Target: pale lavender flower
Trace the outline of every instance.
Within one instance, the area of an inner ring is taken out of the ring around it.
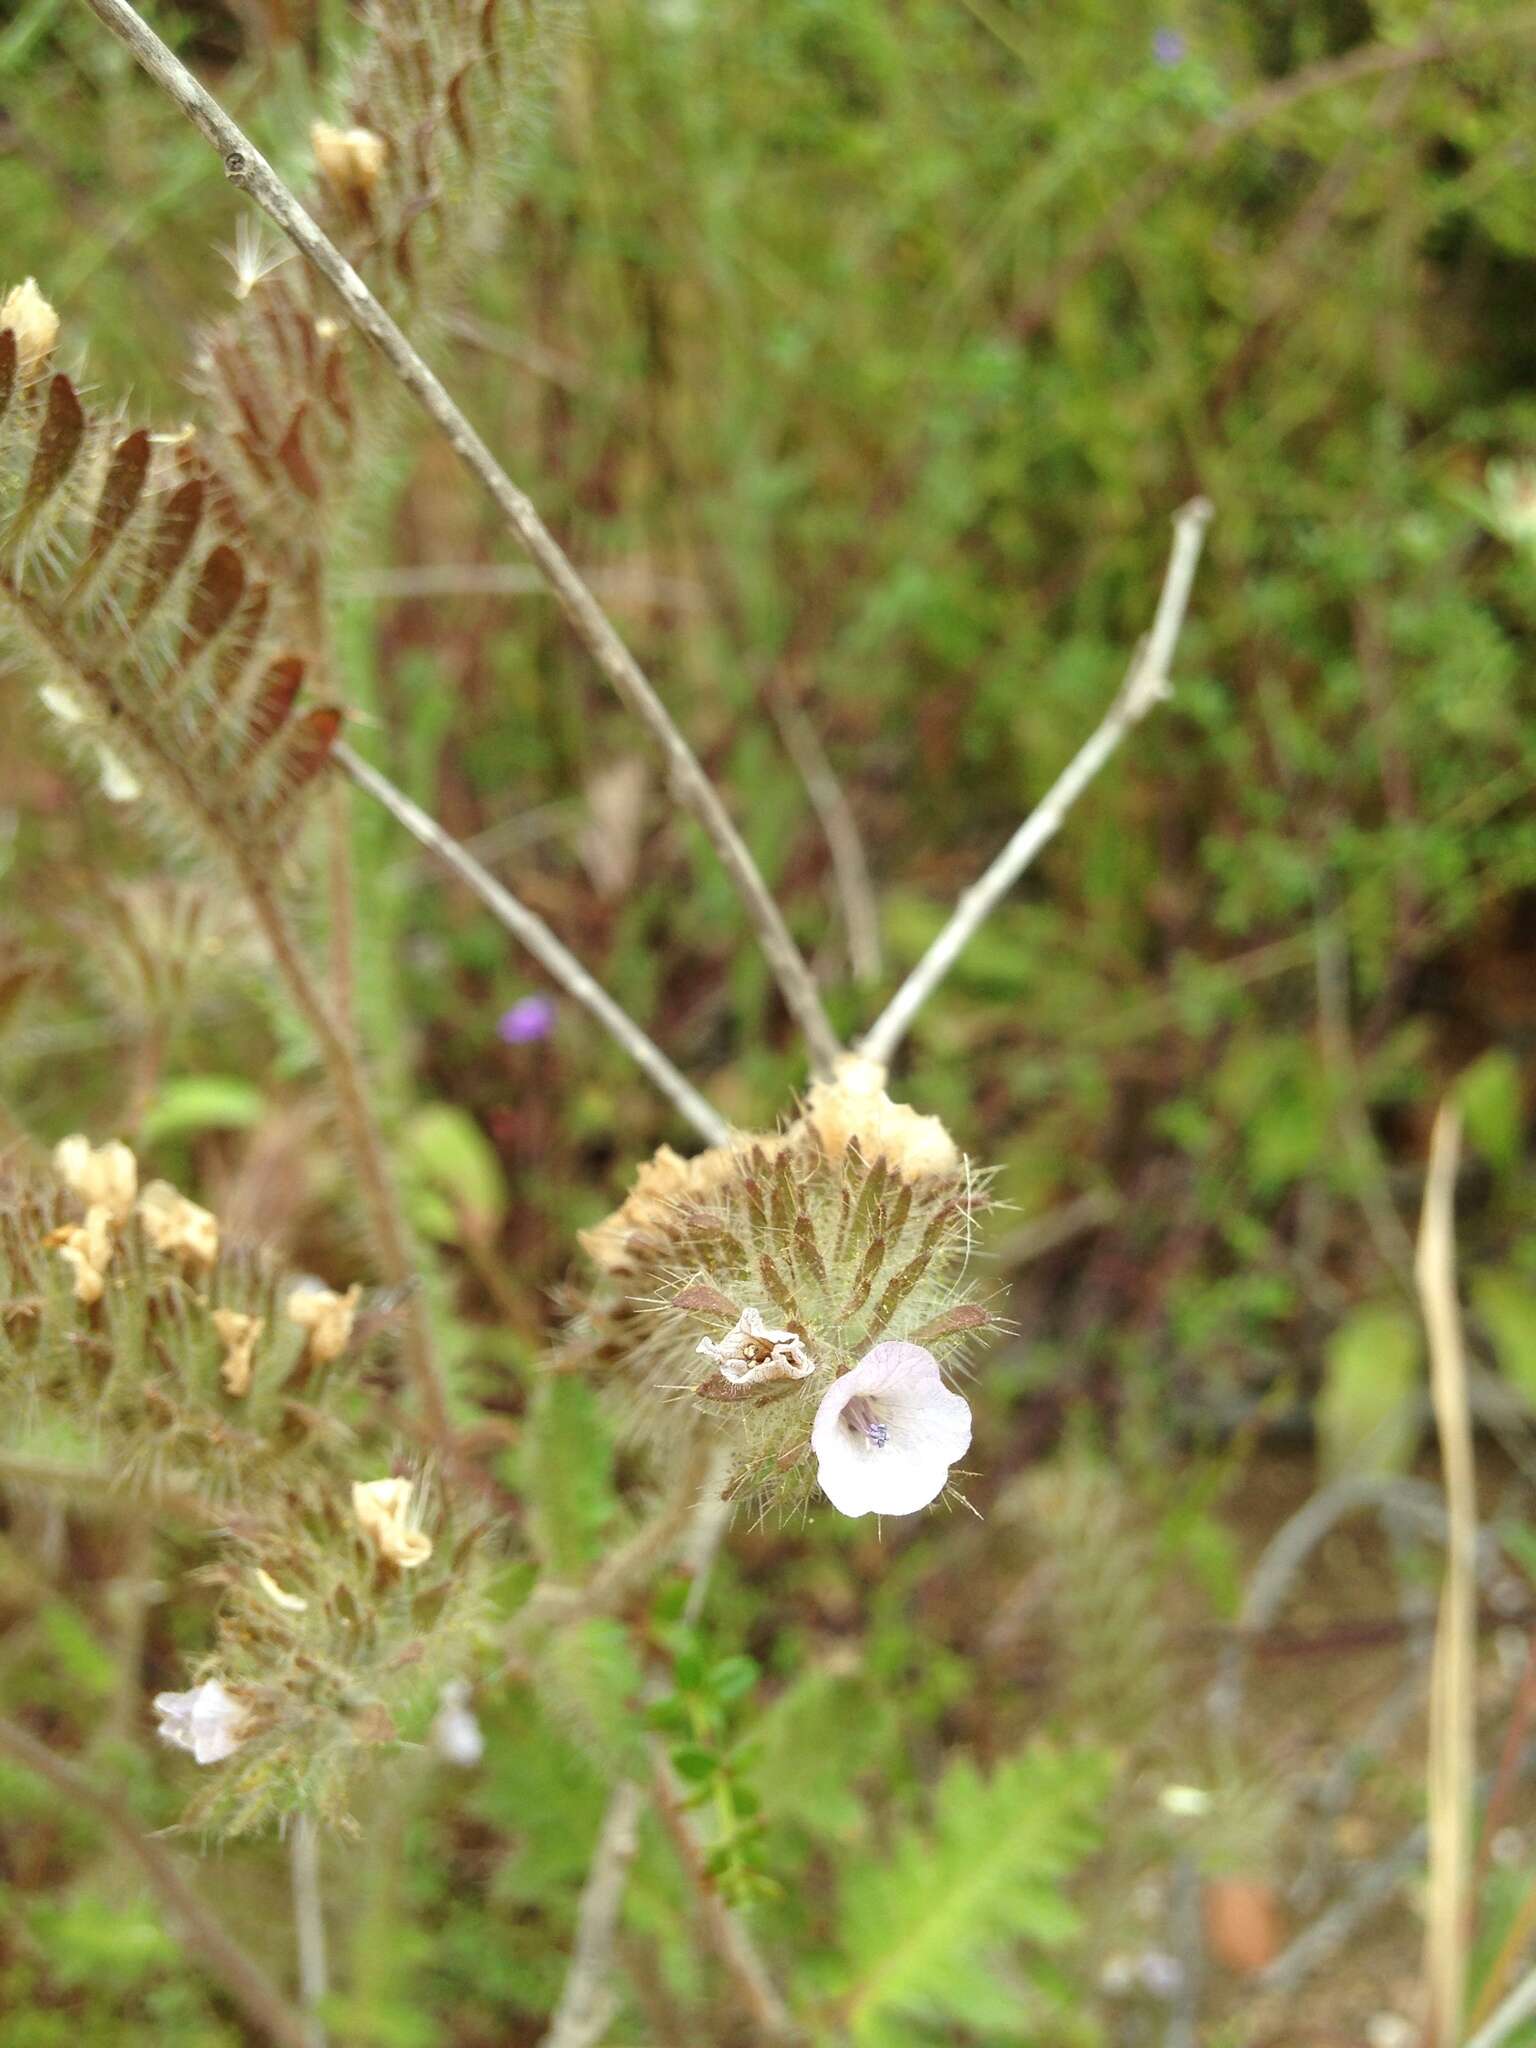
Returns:
[[[925,1348],[909,1342],[889,1341],[875,1345],[853,1369],[833,1382],[818,1407],[810,1436],[821,1486],[833,1506],[847,1516],[914,1513],[930,1504],[944,1490],[951,1465],[969,1448],[972,1416],[968,1403],[945,1385],[936,1359]]]
[[[1187,52],[1187,44],[1183,35],[1175,29],[1163,27],[1156,32],[1153,42],[1154,61],[1163,68],[1172,68],[1182,62]]]
[[[499,1019],[497,1032],[503,1043],[513,1046],[536,1043],[549,1036],[556,1022],[557,1007],[553,997],[540,993],[525,996],[512,1005]]]
[[[186,1692],[162,1692],[154,1697],[153,1705],[160,1718],[157,1734],[167,1744],[188,1751],[201,1766],[226,1760],[239,1745],[249,1709],[226,1690],[216,1678]]]

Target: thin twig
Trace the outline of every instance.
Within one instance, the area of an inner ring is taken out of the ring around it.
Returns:
[[[69,1803],[88,1813],[135,1859],[185,1945],[220,1982],[263,2039],[281,2048],[313,2048],[310,2029],[259,1965],[220,1923],[160,1840],[142,1833],[127,1809],[101,1790],[70,1762],[16,1724],[0,1718],[0,1749],[45,1781]]]
[[[887,1064],[923,1005],[953,966],[972,936],[1061,826],[1070,809],[1134,726],[1170,694],[1169,671],[1212,509],[1209,501],[1196,497],[1175,516],[1173,544],[1152,628],[1133,660],[1124,683],[1099,727],[977,882],[961,895],[954,914],[861,1042],[860,1051]]]
[[[785,704],[774,706],[775,719],[822,827],[832,864],[853,978],[861,984],[876,981],[883,972],[878,909],[862,840],[851,806],[811,722],[796,706]]]
[[[93,11],[221,154],[226,176],[261,208],[337,293],[348,320],[378,352],[441,430],[459,460],[485,487],[517,540],[544,575],[569,622],[613,688],[663,751],[677,789],[696,815],[732,880],[789,1008],[804,1034],[814,1067],[828,1071],[840,1050],[815,982],[734,823],[689,745],[629,649],[542,520],[529,497],[513,483],[457,404],[358,274],[320,229],[246,136],[126,0],[87,0]]]
[[[408,797],[343,743],[335,746],[334,757],[340,767],[418,840],[462,879],[493,914],[606,1029],[709,1144],[727,1142],[730,1129],[657,1046],[619,1006],[536,914],[523,905],[464,848]]]
[[[698,1904],[709,1944],[731,1979],[760,2036],[771,2042],[793,2042],[800,2034],[741,1919],[722,1898],[684,1804],[683,1793],[661,1742],[652,1736],[648,1743],[652,1768],[652,1793],[659,1815]]]
[[[626,1779],[616,1789],[606,1811],[578,1905],[576,1929],[566,1981],[540,2048],[594,2048],[612,2020],[619,2002],[611,1982],[613,1956],[626,1883],[639,1845],[639,1822],[645,1794],[638,1780]]]
[[[1430,1352],[1432,1397],[1439,1436],[1448,1525],[1447,1552],[1431,1676],[1428,1774],[1429,1881],[1426,1914],[1426,1961],[1436,2040],[1440,2048],[1455,2048],[1463,2015],[1469,1929],[1472,1820],[1475,1785],[1475,1479],[1464,1342],[1456,1290],[1454,1206],[1461,1120],[1453,1104],[1445,1102],[1438,1113],[1433,1131],[1415,1268]]]
[[[309,2022],[313,2048],[326,2048],[326,2033],[318,2012],[328,1993],[328,1968],[321,1882],[319,1836],[313,1816],[303,1811],[295,1817],[290,1843],[290,1875],[301,2001]]]

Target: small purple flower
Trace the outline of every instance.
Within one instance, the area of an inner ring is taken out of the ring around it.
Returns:
[[[1181,63],[1187,52],[1187,45],[1184,36],[1175,29],[1163,27],[1156,32],[1153,42],[1153,55],[1156,63],[1165,68],[1171,68]]]
[[[503,1043],[514,1046],[536,1043],[547,1037],[554,1028],[558,1008],[552,997],[541,993],[525,996],[512,1005],[499,1019],[497,1033]]]

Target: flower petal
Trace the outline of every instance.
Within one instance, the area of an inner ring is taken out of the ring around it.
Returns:
[[[913,1513],[930,1504],[943,1491],[951,1465],[967,1450],[972,1436],[969,1404],[946,1386],[934,1355],[914,1344],[893,1341],[876,1345],[854,1369],[833,1383],[818,1408],[810,1436],[822,1488],[835,1508],[846,1515]],[[860,1395],[872,1403],[886,1428],[885,1440],[878,1444],[863,1437],[843,1420],[847,1405]]]

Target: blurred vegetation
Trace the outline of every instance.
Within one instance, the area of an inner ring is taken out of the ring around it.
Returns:
[[[418,338],[600,591],[729,798],[851,1036],[880,1000],[850,962],[847,908],[791,736],[818,734],[868,853],[889,984],[1100,716],[1150,615],[1173,509],[1198,488],[1218,506],[1168,707],[1141,728],[919,1022],[898,1085],[999,1173],[987,1241],[1018,1328],[979,1368],[971,1518],[740,1531],[696,1637],[666,1604],[580,1633],[556,1695],[487,1679],[479,1772],[412,1760],[357,1807],[364,1845],[326,1848],[337,2042],[393,2048],[536,2040],[559,1991],[576,1901],[644,1665],[671,1675],[674,1739],[730,1825],[729,1883],[816,2024],[863,2044],[1152,2041],[1192,1999],[1212,2042],[1359,2038],[1373,2015],[1410,2011],[1420,1933],[1404,1904],[1316,1988],[1268,1987],[1221,1919],[1240,1883],[1295,1929],[1414,1823],[1419,1719],[1385,1723],[1436,1558],[1418,1535],[1351,1524],[1309,1566],[1294,1620],[1325,1643],[1275,1661],[1235,1729],[1212,1731],[1202,1699],[1263,1539],[1324,1478],[1408,1472],[1421,1451],[1424,1371],[1408,1268],[1429,1118],[1455,1088],[1470,1137],[1459,1215],[1490,1519],[1508,1539],[1503,1625],[1529,1624],[1536,1338],[1536,1200],[1529,1168],[1536,925],[1536,403],[1533,398],[1535,12],[1510,0],[1312,0],[1038,9],[1004,0],[593,0],[572,12],[467,304],[426,309]],[[760,1126],[804,1080],[793,1035],[719,870],[546,598],[484,588],[507,549],[445,454],[402,417],[374,455],[342,573],[341,687],[381,760],[547,917],[729,1116]],[[574,1242],[672,1126],[620,1055],[565,1003],[547,1039],[503,1045],[497,1016],[541,984],[490,923],[356,800],[361,1030],[397,1136],[461,1417],[492,1428],[491,1494],[588,1558],[626,1526],[634,1475],[595,1414],[526,1414]],[[240,917],[199,872],[191,937],[166,938],[165,852],[75,787],[18,674],[0,676],[9,743],[0,762],[0,1103],[18,1141],[117,1131],[251,1235],[344,1284],[358,1256],[352,1192],[323,1129],[313,1058]],[[0,213],[9,275],[35,273],[103,385],[180,419],[191,333],[224,304],[237,207],[204,147],[77,5],[20,0],[0,29]],[[241,2028],[75,1820],[8,1765],[0,1782],[0,1996],[8,2042],[234,2043]],[[84,1509],[35,1546],[37,1504],[18,1499],[0,1553],[0,1678],[12,1708],[117,1769],[146,1825],[172,1819],[182,1774],[124,1736],[112,1542]],[[356,30],[339,6],[195,4],[161,20],[287,170]],[[748,2039],[702,1949],[664,1837],[646,1831],[632,1884],[624,2040]],[[224,1852],[220,1903],[281,1975],[289,1967],[281,1856],[261,1844]],[[182,1602],[150,1607],[130,1689],[174,1683],[200,1617]],[[1487,1887],[1488,1954],[1526,1893],[1499,1864]],[[1207,1887],[1205,1982],[1191,1955],[1185,1880]],[[1359,1738],[1356,1807],[1328,1806],[1339,1750]],[[1494,1645],[1484,1709],[1502,1729],[1512,1676]],[[977,1880],[962,1937],[938,1918],[957,1876]],[[413,595],[405,571],[431,564],[447,594]]]

